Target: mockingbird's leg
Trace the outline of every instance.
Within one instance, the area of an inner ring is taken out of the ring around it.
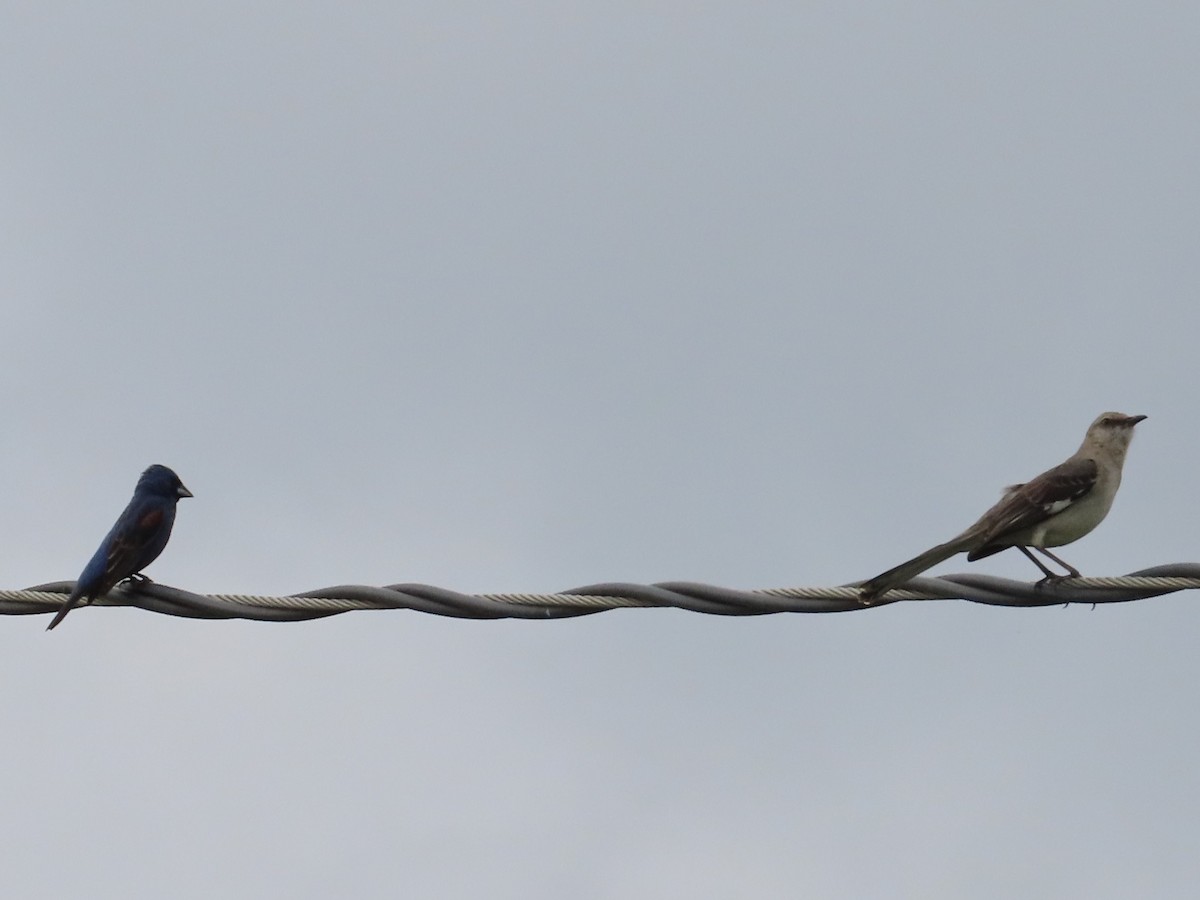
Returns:
[[[1037,584],[1067,577],[1054,572],[1050,569],[1029,551],[1031,550],[1025,546],[1017,545],[1017,548],[1025,555],[1043,572],[1044,576]]]
[[[1029,548],[1018,545],[1018,549],[1028,557],[1044,573],[1044,577],[1037,582],[1038,585],[1061,580],[1072,577],[1077,578],[1081,577],[1079,571],[1054,554],[1044,548]],[[1052,571],[1033,555],[1030,549],[1035,549],[1059,564],[1068,571],[1067,574],[1060,574]]]
[[[1070,577],[1077,578],[1081,577],[1080,572],[1075,568],[1045,548],[1034,548],[1066,569]]]

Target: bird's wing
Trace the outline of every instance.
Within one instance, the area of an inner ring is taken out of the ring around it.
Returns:
[[[1009,488],[1001,500],[981,518],[977,526],[982,532],[978,547],[981,552],[1006,535],[1032,527],[1059,513],[1084,496],[1094,487],[1098,476],[1098,466],[1092,458],[1073,458],[1041,474],[1029,482]],[[967,557],[973,559],[980,558],[973,553]]]
[[[165,511],[158,505],[146,509],[136,510],[126,522],[119,523],[122,527],[115,528],[110,536],[104,578],[107,588],[138,572],[152,561],[161,551],[161,547],[155,547],[164,523]]]

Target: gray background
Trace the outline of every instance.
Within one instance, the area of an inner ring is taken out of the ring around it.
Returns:
[[[75,578],[150,462],[173,465],[193,492],[152,578],[197,591],[281,593],[346,582],[424,581],[464,591],[555,590],[601,580],[699,580],[737,587],[834,584],[869,576],[960,530],[1013,483],[1065,458],[1101,410],[1145,413],[1112,518],[1064,555],[1087,574],[1116,574],[1158,563],[1196,560],[1196,366],[1200,12],[1184,4],[606,4],[7,4],[0,15],[0,134],[4,587]],[[623,611],[567,622],[460,622],[412,613],[363,613],[302,625],[194,622],[127,610],[79,610],[49,636],[44,615],[0,621],[0,826],[5,886],[13,896],[574,897],[1190,897],[1198,877],[1195,598],[1187,594],[1105,609],[996,610],[958,602],[900,605],[859,613],[732,620],[670,611]],[[1026,579],[1037,574],[1017,553],[969,567]]]

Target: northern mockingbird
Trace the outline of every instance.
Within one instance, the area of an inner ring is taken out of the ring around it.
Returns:
[[[1009,486],[998,503],[961,534],[861,584],[861,599],[866,605],[933,566],[958,553],[968,551],[967,560],[974,561],[1015,546],[1028,556],[1046,576],[1039,583],[1068,576],[1056,574],[1030,552],[1034,548],[1066,569],[1070,577],[1080,577],[1080,572],[1046,549],[1066,545],[1090,533],[1107,515],[1119,486],[1125,457],[1135,425],[1147,417],[1143,415],[1128,416],[1117,412],[1105,412],[1091,424],[1079,449],[1070,458],[1026,483]]]

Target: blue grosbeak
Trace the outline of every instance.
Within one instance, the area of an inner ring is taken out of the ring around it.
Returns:
[[[83,571],[69,597],[50,623],[47,630],[53,629],[81,599],[90,602],[107,593],[118,583],[128,578],[140,577],[140,571],[156,559],[166,546],[174,523],[177,502],[180,498],[193,496],[172,469],[161,465],[151,465],[140,477],[131,500]]]

